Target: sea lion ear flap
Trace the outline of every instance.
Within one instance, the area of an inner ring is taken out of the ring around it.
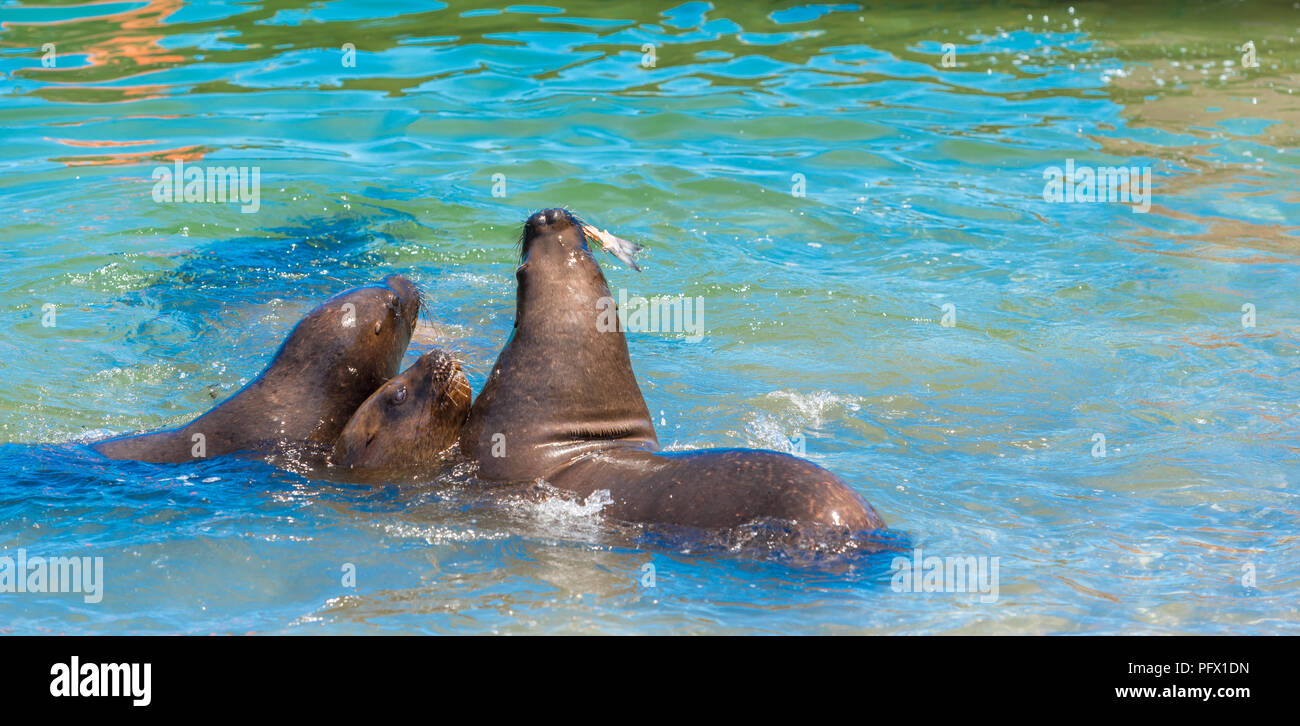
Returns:
[[[581,227],[584,235],[589,239],[597,241],[605,251],[613,255],[635,271],[640,272],[640,268],[635,261],[635,256],[644,249],[642,245],[616,236],[605,230],[600,230],[589,224],[584,223]]]

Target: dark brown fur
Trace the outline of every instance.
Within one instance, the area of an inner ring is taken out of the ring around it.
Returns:
[[[576,220],[564,210],[546,210],[533,215],[525,225],[514,331],[473,407],[460,439],[461,452],[478,463],[480,479],[504,482],[528,482],[539,480],[585,497],[598,490],[609,490],[612,501],[604,513],[618,520],[723,529],[765,518],[863,531],[883,528],[883,521],[861,497],[829,471],[801,459],[776,452],[733,449],[661,454],[649,414],[635,379],[623,332],[598,330],[598,300],[611,294]]]
[[[420,303],[417,289],[404,277],[393,274],[380,285],[358,288],[338,295],[311,311],[293,330],[267,367],[255,380],[211,410],[183,427],[101,441],[91,447],[108,458],[177,463],[193,460],[197,449],[196,436],[201,435],[206,457],[245,452],[271,455],[299,449],[331,448],[360,403],[396,373],[417,319]]]
[[[440,464],[450,456],[449,450],[455,445],[470,408],[472,392],[459,363],[448,353],[436,349],[425,354],[405,371],[382,386],[358,408],[338,439],[331,460],[336,467],[360,475],[383,475],[401,473],[427,474],[437,470]]]

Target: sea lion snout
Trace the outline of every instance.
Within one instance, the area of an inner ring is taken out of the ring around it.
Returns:
[[[564,257],[575,250],[588,251],[586,238],[581,230],[581,223],[568,210],[555,208],[542,210],[529,217],[524,226],[521,255],[525,263],[540,253],[550,256],[562,252]]]
[[[421,356],[412,367],[412,372],[429,385],[433,393],[427,396],[429,406],[435,408],[441,405],[446,405],[447,401],[463,399],[469,388],[467,379],[457,358],[441,349],[434,349]],[[467,412],[469,400],[464,401]]]
[[[409,368],[383,385],[361,404],[337,439],[331,459],[335,465],[354,470],[359,469],[381,471],[430,470],[440,462],[448,448],[456,442],[471,405],[471,391],[468,381],[455,357],[438,348],[424,354]]]
[[[579,286],[597,297],[608,295],[603,277],[591,252],[580,221],[565,209],[545,209],[530,216],[525,223],[521,240],[521,262],[515,273],[520,285],[520,315],[525,306],[535,310],[549,308],[549,303],[541,302],[546,298],[556,298],[552,304],[562,306],[569,304],[576,290],[573,286],[576,280],[586,278],[592,284]],[[524,301],[530,298],[531,302],[525,305]]]
[[[393,274],[383,279],[384,286],[396,293],[397,297],[397,309],[401,317],[411,329],[415,327],[419,312],[421,296],[417,287],[405,276],[398,274]]]
[[[552,208],[539,211],[530,216],[525,225],[525,236],[551,231],[559,231],[566,227],[576,226],[576,222],[571,214],[566,209]]]

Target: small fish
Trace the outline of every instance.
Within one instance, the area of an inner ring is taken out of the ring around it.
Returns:
[[[605,251],[613,255],[637,272],[641,270],[634,260],[635,256],[644,246],[616,236],[605,230],[600,230],[589,224],[582,224],[582,230],[585,236],[598,242]]]

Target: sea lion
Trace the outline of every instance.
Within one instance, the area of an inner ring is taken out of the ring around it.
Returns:
[[[472,391],[458,361],[444,350],[436,349],[426,353],[405,371],[384,384],[360,405],[339,436],[329,460],[351,478],[370,478],[398,473],[421,475],[435,471],[442,462],[450,459],[471,405]]]
[[[421,300],[417,288],[402,275],[390,275],[378,285],[356,288],[334,297],[317,307],[296,325],[265,370],[237,393],[183,427],[109,439],[90,445],[107,458],[164,463],[176,463],[239,452],[269,455],[317,450],[329,451],[359,405],[397,372],[417,320]]]
[[[860,531],[880,529],[885,526],[872,507],[832,473],[812,463],[777,452],[735,449],[660,454],[656,434],[633,372],[624,335],[616,326],[598,325],[598,316],[609,307],[610,291],[587,243],[582,224],[565,210],[551,209],[532,214],[524,226],[514,329],[473,406],[460,438],[461,452],[478,463],[480,480],[519,483],[539,480],[584,497],[598,490],[608,490],[611,501],[602,512],[622,521],[725,529],[763,519]]]

